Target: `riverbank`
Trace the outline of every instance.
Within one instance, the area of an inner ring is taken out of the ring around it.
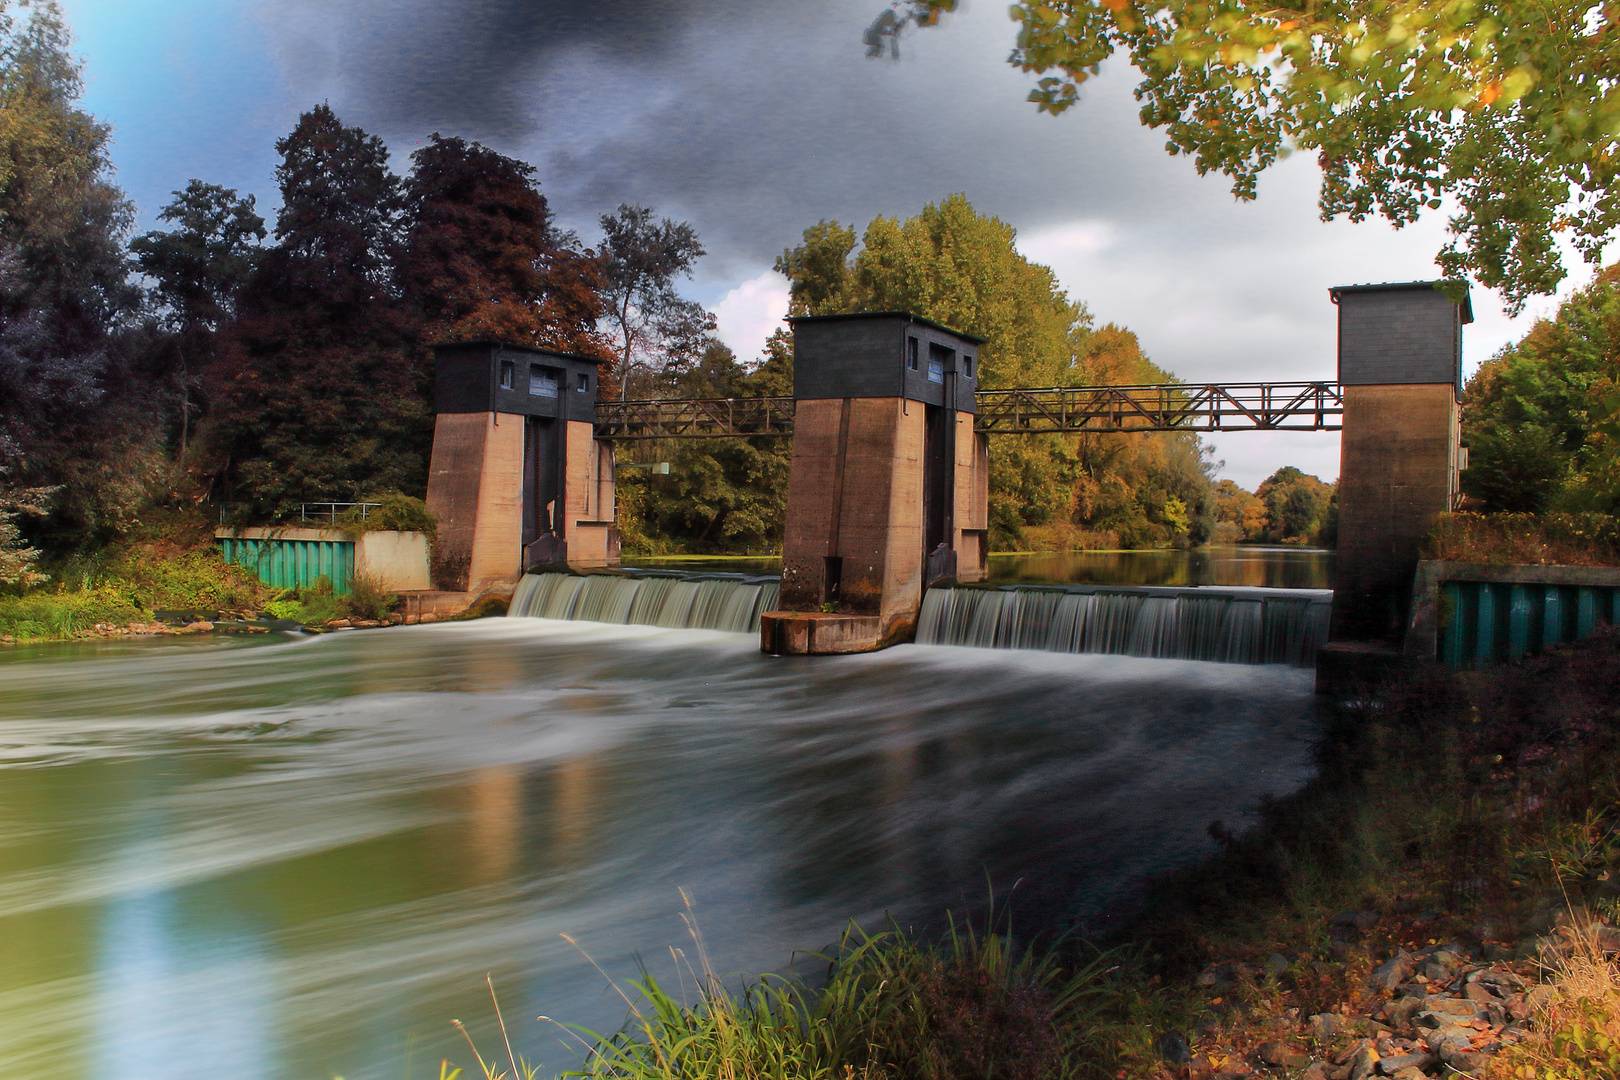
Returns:
[[[1148,887],[1119,925],[1088,937],[1078,932],[1019,958],[994,934],[958,934],[942,946],[924,947],[901,936],[849,939],[822,994],[775,985],[742,997],[718,995],[689,1010],[649,986],[651,1010],[589,1067],[597,1075],[673,1076],[668,1061],[720,1061],[678,1075],[1105,1077],[1214,1080],[1258,1075],[1325,1080],[1461,1075],[1504,1078],[1615,1077],[1620,1043],[1620,988],[1612,964],[1620,939],[1613,927],[1620,896],[1620,635],[1611,632],[1514,667],[1479,673],[1422,672],[1337,710],[1318,749],[1319,776],[1297,794],[1262,805],[1259,825],[1239,836],[1212,822],[1220,853]]]

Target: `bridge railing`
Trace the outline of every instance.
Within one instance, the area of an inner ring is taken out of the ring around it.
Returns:
[[[992,433],[1059,433],[1274,430],[1339,430],[1344,404],[1339,384],[1326,382],[1301,383],[1189,384],[990,390],[978,391],[976,430]]]
[[[1340,430],[1344,404],[1340,385],[1330,382],[1229,384],[1175,384],[978,390],[976,431],[1025,434],[1171,431]],[[792,434],[795,399],[782,397],[718,399],[673,399],[598,403],[596,437],[612,440],[780,436]]]

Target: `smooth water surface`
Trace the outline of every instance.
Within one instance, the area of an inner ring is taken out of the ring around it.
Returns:
[[[991,554],[988,564],[991,583],[1152,585],[1157,586],[1236,586],[1300,589],[1332,589],[1332,551],[1278,546],[1220,546],[1187,550],[1095,551]],[[713,559],[640,557],[625,559],[626,565],[687,570],[724,570],[754,574],[780,574],[780,558]]]
[[[635,976],[637,957],[673,981],[670,945],[690,952],[678,888],[690,893],[717,970],[780,970],[792,951],[826,947],[849,917],[938,927],[941,910],[981,904],[989,881],[1028,925],[1095,911],[1141,879],[1208,851],[1206,826],[1304,782],[1315,725],[1311,673],[1278,667],[912,646],[848,658],[770,659],[748,635],[514,618],[300,638],[136,642],[9,650],[0,664],[0,1071],[37,1080],[64,1078],[435,1078],[441,1054],[474,1065],[449,1023],[462,1018],[489,1051],[497,1042],[483,977],[493,976],[519,1051],[555,1070],[573,1063],[578,1047],[538,1014],[612,1030],[625,1010],[565,932],[617,979]]]

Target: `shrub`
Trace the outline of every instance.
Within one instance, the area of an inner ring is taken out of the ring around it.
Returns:
[[[336,520],[336,527],[351,535],[371,531],[388,531],[421,532],[427,535],[430,543],[436,540],[437,519],[427,508],[423,500],[396,492],[390,492],[364,500],[381,505],[368,508],[363,517],[359,508],[352,508]]]
[[[357,574],[350,578],[350,594],[347,600],[352,613],[362,618],[375,620],[392,611],[399,604],[399,597],[383,588],[379,581],[367,575]]]
[[[1620,565],[1620,521],[1611,515],[1592,513],[1502,514],[1454,513],[1441,515],[1425,544],[1425,557],[1450,561],[1526,565]]]

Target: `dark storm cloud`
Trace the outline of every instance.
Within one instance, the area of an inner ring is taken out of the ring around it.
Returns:
[[[363,0],[323,11],[286,1],[274,8],[290,66],[305,62],[310,93],[327,93],[344,116],[384,135],[401,155],[432,129],[474,137],[534,162],[559,214],[589,234],[595,215],[623,201],[640,201],[695,222],[710,249],[706,273],[722,278],[762,264],[824,216],[864,225],[875,213],[908,214],[954,191],[966,192],[975,205],[1026,228],[1078,216],[1116,215],[1156,204],[1186,206],[1193,195],[1225,198],[1218,184],[1187,191],[1191,170],[1142,145],[1125,79],[1087,94],[1097,106],[1054,120],[1023,102],[1029,80],[1003,63],[1013,28],[999,11],[970,11],[943,29],[915,33],[901,62],[866,60],[860,34],[881,4],[866,0],[829,3],[689,2],[431,4],[423,0]]]

